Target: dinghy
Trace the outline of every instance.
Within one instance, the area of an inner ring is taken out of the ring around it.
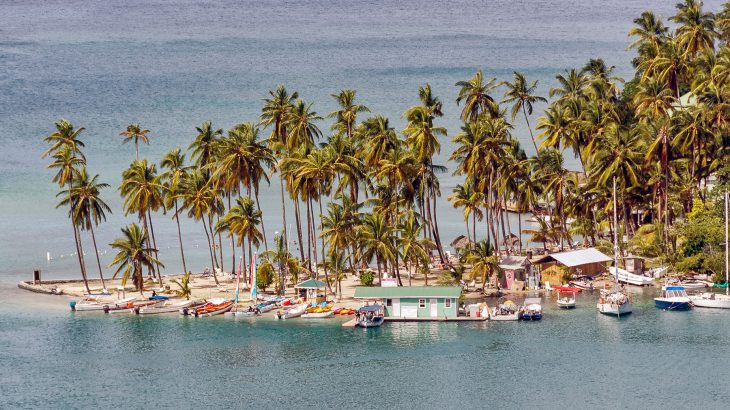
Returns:
[[[142,315],[163,314],[168,313],[176,313],[182,309],[193,305],[194,302],[190,300],[176,301],[168,300],[163,303],[158,305],[151,306],[139,307],[134,308],[134,312],[137,314]]]
[[[330,310],[331,311],[327,311],[315,313],[306,313],[301,315],[301,318],[310,319],[328,318],[334,316],[334,312]]]
[[[69,303],[70,307],[72,311],[102,311],[106,308],[116,308],[127,304],[137,299],[136,296],[113,301],[101,301],[94,297],[89,297],[85,298],[80,301],[73,301]]]
[[[307,304],[298,304],[300,305],[295,305],[289,309],[283,311],[277,311],[276,315],[277,319],[288,319],[295,318],[301,316],[305,313],[308,306]]]

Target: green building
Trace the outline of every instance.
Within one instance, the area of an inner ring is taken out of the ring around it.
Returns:
[[[420,286],[416,287],[357,287],[353,298],[364,300],[372,300],[381,303],[385,306],[385,317],[413,318],[455,318],[458,314],[458,301],[462,291],[462,287],[428,286]]]

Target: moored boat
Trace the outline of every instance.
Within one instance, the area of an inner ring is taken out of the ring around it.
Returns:
[[[377,327],[381,326],[384,321],[384,313],[383,306],[378,304],[373,305],[365,306],[358,310],[358,315],[357,326],[365,328]]]
[[[623,289],[617,287],[612,290],[602,290],[601,295],[597,303],[597,308],[600,313],[611,316],[616,316],[618,317],[632,313],[632,305],[629,297]]]
[[[557,299],[557,303],[560,308],[567,309],[576,308],[576,300],[575,293],[577,292],[572,291],[558,290]]]
[[[526,298],[524,301],[524,306],[522,310],[521,318],[524,320],[529,320],[534,321],[541,320],[542,316],[541,298]]]
[[[515,321],[519,320],[522,308],[521,306],[516,305],[513,301],[509,300],[500,300],[496,306],[492,310],[490,316],[490,320],[497,321]]]
[[[569,281],[569,285],[572,287],[579,288],[583,290],[590,290],[594,289],[592,281],[588,278],[587,277],[583,277],[573,280]]]
[[[680,286],[666,286],[662,288],[662,295],[654,299],[656,307],[665,310],[689,310],[693,304],[688,296],[684,287]]]
[[[730,296],[726,294],[708,292],[704,292],[697,295],[693,295],[689,296],[691,302],[693,306],[697,307],[730,309]]]

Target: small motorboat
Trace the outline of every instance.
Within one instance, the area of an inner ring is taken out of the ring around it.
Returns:
[[[686,292],[685,288],[682,286],[666,286],[662,288],[662,293],[661,297],[654,298],[656,307],[665,310],[690,310],[692,303]]]
[[[524,302],[524,307],[522,311],[521,318],[524,320],[530,320],[534,321],[541,320],[542,316],[541,298],[526,298]]]
[[[522,307],[517,305],[511,300],[506,300],[506,302],[503,298],[498,301],[497,307],[496,305],[491,311],[490,320],[497,321],[515,321],[519,320],[522,311]]]
[[[715,308],[730,309],[730,296],[726,294],[717,293],[709,292],[704,292],[697,295],[693,295],[689,296],[691,302],[694,307]]]
[[[73,301],[69,303],[71,310],[79,312],[84,311],[104,311],[105,309],[115,308],[126,305],[131,302],[135,301],[137,298],[136,296],[112,301],[104,301],[94,297],[89,297],[85,298],[80,301]]]
[[[560,308],[567,309],[571,309],[576,307],[576,298],[575,294],[578,292],[572,291],[558,290],[557,297],[557,303]]]
[[[182,309],[193,305],[194,301],[189,300],[175,301],[171,300],[167,300],[160,304],[156,305],[140,307],[136,307],[133,309],[136,314],[143,315],[161,314],[170,313],[177,313]]]
[[[582,277],[569,281],[569,286],[579,288],[583,290],[593,290],[593,284],[589,277]]]
[[[373,305],[365,306],[358,310],[359,318],[357,322],[357,326],[365,328],[377,327],[381,326],[384,321],[384,311],[383,306],[378,304]]]
[[[308,306],[307,304],[297,304],[299,305],[294,305],[290,308],[283,311],[280,310],[276,312],[277,319],[290,319],[295,318],[301,316],[305,313]]]

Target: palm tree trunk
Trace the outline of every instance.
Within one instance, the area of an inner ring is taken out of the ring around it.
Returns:
[[[307,215],[307,259],[308,267],[309,271],[315,273],[315,279],[318,277],[317,272],[312,270],[311,244],[312,237],[311,232],[311,219],[310,206],[309,197],[305,201],[306,207],[305,211]]]
[[[144,233],[146,237],[145,241],[147,248],[153,248],[151,241],[151,237],[149,229],[148,222],[147,214],[146,210],[140,211],[140,214],[144,229]],[[155,277],[156,273],[154,264],[148,267],[148,279],[150,276]],[[142,271],[142,267],[140,264],[140,272]]]
[[[177,200],[174,201],[175,211],[175,217],[177,228],[181,255],[184,272],[185,275],[188,272],[185,259],[182,240],[181,235],[181,230],[179,221],[178,208]]]
[[[288,245],[287,221],[286,220],[285,198],[284,187],[284,181],[283,176],[280,171],[280,183],[281,203],[283,223],[282,236],[284,243]],[[301,242],[300,247],[301,249]]]
[[[100,258],[95,238],[95,234],[94,232],[93,225],[91,222],[90,218],[86,219],[91,232],[93,247],[94,245],[94,249],[96,256],[96,258],[103,290],[104,289],[106,289],[105,281],[104,281],[102,269],[100,262]]]
[[[438,226],[437,211],[437,207],[435,189],[434,187],[431,187],[432,209],[432,218],[433,222],[434,236],[435,240],[440,259],[442,264],[446,264],[446,259],[444,255],[443,248],[441,241],[440,234]]]
[[[248,252],[249,260],[250,282],[253,288],[254,279],[254,275],[256,275],[255,268],[255,267],[253,263],[252,244],[251,239],[250,237],[248,240]]]
[[[261,232],[262,232],[265,251],[268,252],[268,246],[267,242],[266,231],[264,222],[263,213],[260,206],[259,197],[259,189],[257,184],[255,184],[254,187],[254,191],[257,208],[261,213],[262,211],[261,222]]]
[[[522,215],[520,207],[518,207],[518,230],[519,250],[521,256],[522,254],[523,249],[522,244],[522,228],[521,217]]]
[[[294,201],[295,209],[295,219],[297,230],[297,234],[300,256],[300,257],[303,264],[307,259],[305,258],[304,251],[302,232],[301,225],[301,217],[300,212],[299,201],[295,199]]]
[[[235,273],[236,269],[236,263],[235,244],[234,237],[232,234],[230,237],[231,242],[232,258],[232,265],[231,274]],[[232,207],[231,206],[231,194],[227,192],[228,206],[228,210],[230,211]],[[249,198],[250,200],[250,196],[249,194]],[[240,199],[240,194],[239,197]]]
[[[82,277],[87,293],[87,294],[91,294],[90,290],[87,276],[83,260],[83,251],[80,245],[80,236],[77,227],[72,219],[71,219],[73,231],[74,231],[74,237],[77,255],[78,255],[79,264]]]
[[[323,236],[321,239],[321,252],[324,271],[325,281],[330,292],[334,294],[336,292],[332,292],[328,276],[328,272],[325,255],[325,241]],[[320,215],[319,219],[320,223],[320,233],[323,229],[322,218],[322,200],[321,194],[318,201],[319,205],[319,209]]]
[[[472,239],[475,244],[477,242],[476,233],[476,215],[475,210],[472,210]],[[471,247],[471,243],[469,246]]]
[[[537,154],[539,154],[539,149],[537,145],[527,116],[524,105],[523,103],[522,109],[525,120],[528,127],[529,133],[530,131],[531,141],[532,141]]]
[[[158,261],[159,259],[159,252],[158,248],[156,244],[156,237],[155,237],[153,225],[152,220],[151,212],[148,208],[148,213],[149,223],[152,241],[154,248],[155,257]],[[159,266],[156,266],[156,270],[158,278],[158,282],[161,287],[162,285],[162,281]]]
[[[138,153],[138,141],[135,137],[135,160],[137,161],[139,160]]]
[[[242,263],[241,270],[242,270],[241,274],[246,282],[246,287],[249,288],[252,283],[249,279],[248,272],[248,266],[246,256],[245,241],[242,237],[241,239],[241,243]]]
[[[214,242],[211,241],[211,236],[208,232],[208,228],[207,228],[205,220],[205,216],[201,218],[203,222],[203,226],[205,231],[208,243],[208,247],[210,254],[211,261],[212,267],[211,267],[214,278],[217,286],[219,283],[215,269],[214,247]]]
[[[316,229],[316,224],[314,214],[314,206],[312,198],[308,198],[309,204],[309,210],[311,218],[311,227],[312,249],[313,249],[312,256],[314,260],[314,265],[315,269],[318,273],[318,258],[317,252]]]

